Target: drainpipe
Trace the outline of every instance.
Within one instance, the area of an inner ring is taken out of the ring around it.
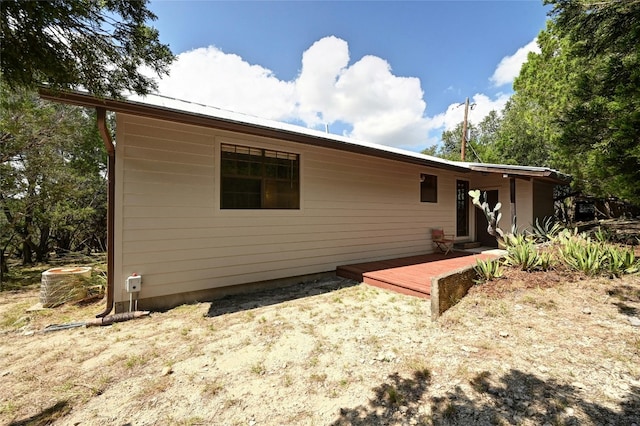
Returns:
[[[114,248],[115,234],[114,230],[115,218],[115,148],[106,124],[106,109],[102,107],[96,107],[97,117],[97,125],[105,146],[108,155],[107,172],[108,182],[107,215],[107,287],[106,292],[107,300],[105,310],[95,316],[98,318],[105,317],[113,310],[114,300]]]

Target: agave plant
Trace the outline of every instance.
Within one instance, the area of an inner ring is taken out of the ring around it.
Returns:
[[[581,234],[573,237],[563,239],[560,246],[559,251],[560,256],[564,263],[572,269],[579,271],[591,276],[598,274],[606,267],[607,250],[605,245],[592,241],[592,239]]]
[[[536,218],[535,223],[532,225],[530,233],[537,242],[542,243],[547,242],[552,240],[562,231],[563,227],[550,216],[548,216],[540,222],[538,218]]]
[[[599,228],[593,233],[594,237],[598,242],[602,243],[606,243],[612,241],[612,235],[610,231],[605,228],[601,227],[597,227]]]
[[[500,261],[496,260],[484,260],[478,259],[474,268],[479,278],[474,280],[475,283],[479,284],[499,278],[503,277],[504,269]]]
[[[634,252],[632,249],[617,247],[618,246],[608,245],[605,250],[605,268],[610,277],[619,277],[625,274],[633,274],[640,271],[640,260],[636,260]]]
[[[505,259],[505,263],[510,266],[519,268],[524,271],[531,271],[541,269],[543,269],[543,264],[548,264],[549,260],[542,258],[534,242],[530,241],[525,238],[519,239],[511,239],[507,247],[507,254]]]

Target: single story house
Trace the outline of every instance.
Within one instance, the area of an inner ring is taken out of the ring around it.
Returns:
[[[546,168],[455,162],[391,147],[357,141],[340,136],[155,95],[125,100],[101,99],[79,92],[55,92],[41,89],[43,99],[97,108],[99,126],[109,154],[109,282],[107,307],[103,315],[128,310],[133,296],[139,309],[164,308],[195,300],[209,300],[231,293],[261,288],[286,279],[334,271],[338,265],[422,254],[433,251],[430,229],[439,226],[460,241],[496,242],[487,233],[483,215],[469,202],[468,189],[487,191],[490,204],[503,203],[502,229],[510,229],[509,218],[526,228],[537,218],[553,215],[553,186],[567,182],[567,176]],[[112,142],[106,127],[106,110],[116,113],[116,144]],[[127,292],[128,276],[142,276],[139,292]]]

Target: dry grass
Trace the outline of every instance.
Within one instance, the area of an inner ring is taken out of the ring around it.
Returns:
[[[0,424],[212,424],[387,424],[640,424],[640,329],[631,325],[628,318],[640,316],[640,278],[579,280],[561,275],[516,275],[477,288],[434,324],[428,316],[430,302],[340,280],[301,285],[289,289],[183,306],[142,319],[100,328],[78,328],[50,333],[39,333],[47,325],[91,318],[104,307],[99,302],[82,306],[66,305],[50,310],[26,313],[24,309],[37,302],[37,290],[0,293]]]

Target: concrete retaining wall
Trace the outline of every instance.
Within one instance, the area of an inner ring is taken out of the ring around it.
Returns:
[[[474,284],[473,280],[479,278],[473,266],[469,266],[460,269],[451,273],[451,272],[432,278],[431,287],[431,317],[434,321],[438,319],[442,313],[457,303],[466,295],[468,291]]]

